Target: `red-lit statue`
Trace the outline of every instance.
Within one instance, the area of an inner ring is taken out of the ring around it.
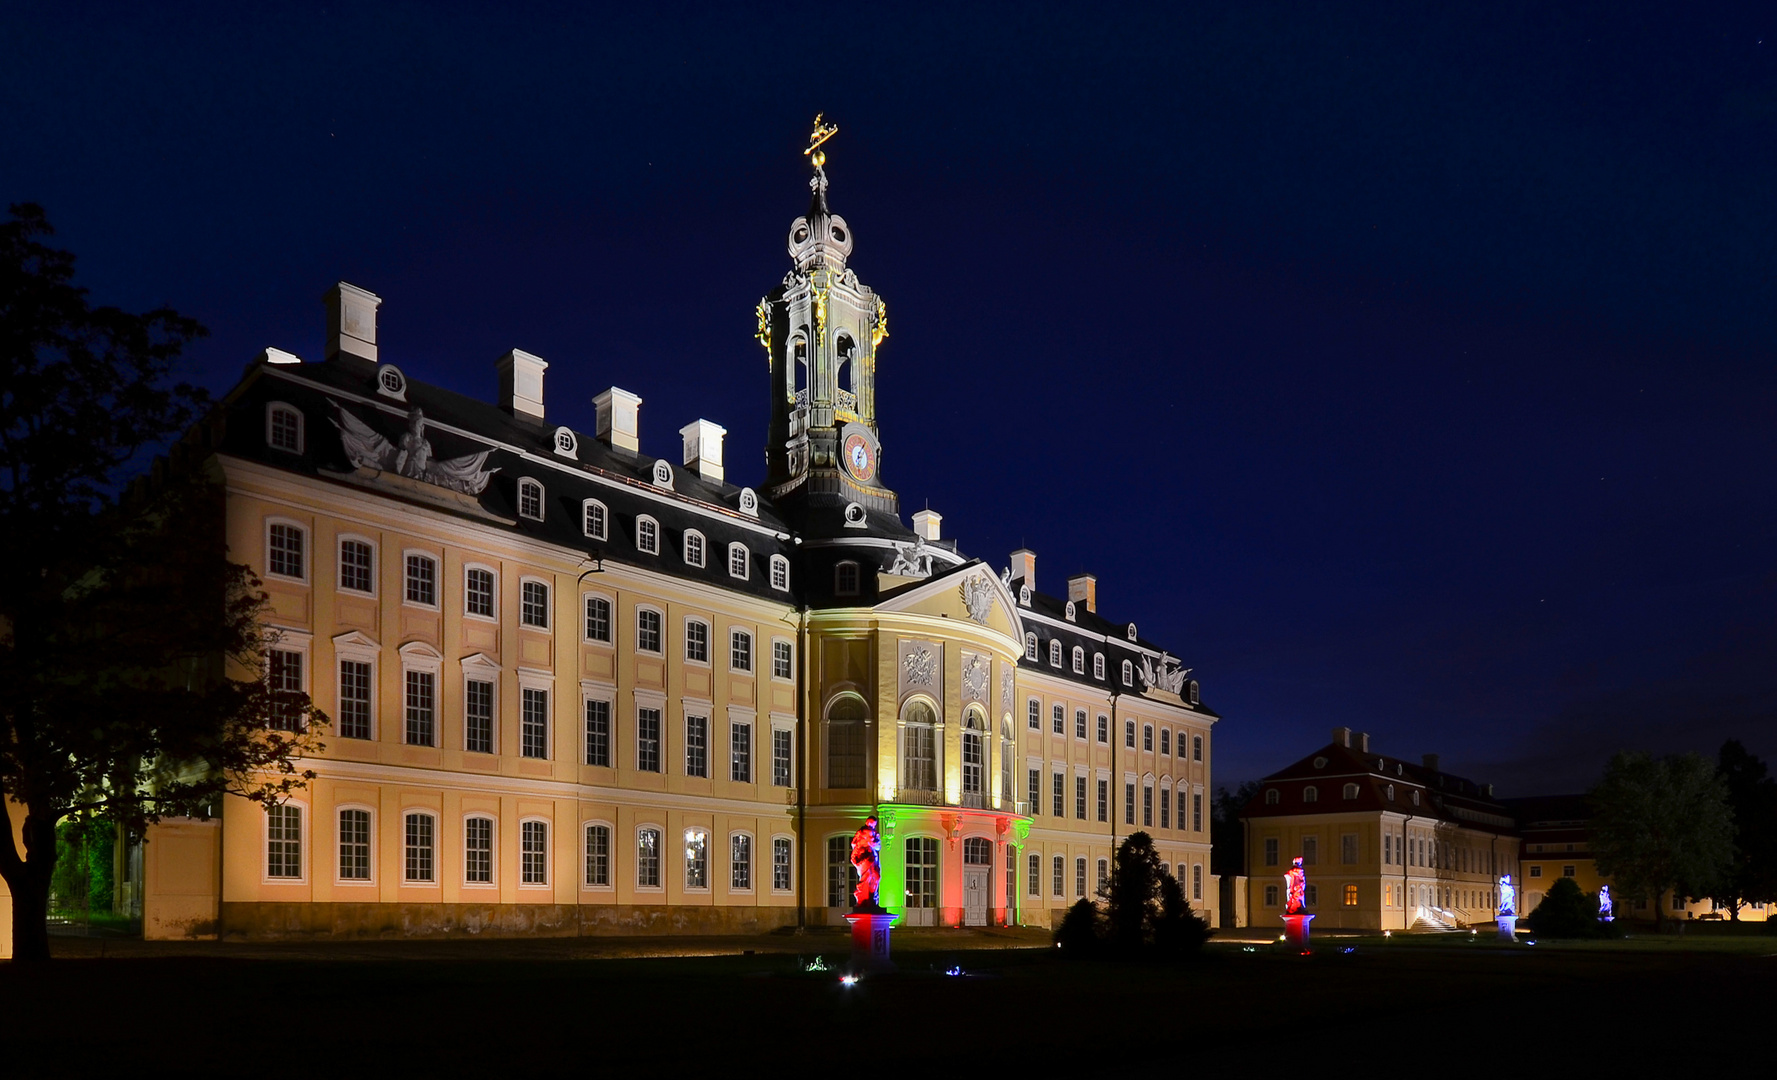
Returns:
[[[1286,890],[1286,900],[1285,915],[1303,914],[1305,910],[1305,876],[1302,857],[1295,857],[1292,863],[1292,868],[1285,874]]]
[[[854,894],[854,906],[859,909],[874,909],[878,907],[880,875],[880,835],[877,819],[871,815],[853,836],[850,858],[859,878]]]

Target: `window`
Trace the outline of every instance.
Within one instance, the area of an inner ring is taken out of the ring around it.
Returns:
[[[1152,725],[1144,724],[1142,732],[1142,748],[1144,752],[1152,752],[1154,749],[1154,730]]]
[[[1265,886],[1264,901],[1265,906],[1270,907],[1274,907],[1278,906],[1278,898],[1279,890],[1277,885],[1273,884],[1269,884]]]
[[[1097,821],[1108,823],[1108,798],[1109,780],[1100,778],[1097,782]]]
[[[752,783],[751,760],[751,737],[752,727],[749,723],[732,722],[730,726],[730,781],[744,783]]]
[[[1074,716],[1074,737],[1084,741],[1087,737],[1087,714],[1085,709],[1076,709]]]
[[[738,891],[750,891],[752,887],[751,862],[751,837],[744,834],[733,834],[731,838],[730,867],[730,889]]]
[[[430,883],[434,881],[434,864],[435,818],[429,813],[407,813],[404,819],[404,880],[411,883]]]
[[[1192,739],[1192,760],[1198,762],[1203,761],[1202,752],[1202,736],[1194,736]]]
[[[1076,606],[1075,602],[1070,600],[1066,602],[1064,610],[1064,615],[1067,621],[1075,621],[1076,613]]]
[[[1105,662],[1105,656],[1101,653],[1095,653],[1093,661],[1093,677],[1098,680],[1104,680],[1106,671]]]
[[[436,702],[436,676],[430,671],[407,670],[405,674],[405,721],[404,740],[408,745],[436,746],[435,706]]]
[[[661,832],[654,828],[642,828],[637,831],[637,887],[655,889],[661,887],[660,862]]]
[[[866,706],[861,698],[849,694],[837,697],[829,706],[826,735],[827,785],[833,788],[862,788],[866,786],[865,769],[866,754],[865,733]]]
[[[339,554],[339,589],[367,594],[374,593],[374,554],[372,546],[364,541],[352,539],[341,539]]]
[[[1563,865],[1563,876],[1571,878],[1575,876],[1575,870],[1577,868],[1573,865]]]
[[[1039,659],[1037,638],[1034,633],[1027,633],[1026,638],[1026,659],[1031,662],[1035,663]]]
[[[526,758],[543,759],[548,758],[548,691],[540,688],[524,688],[521,692],[521,755]]]
[[[1317,803],[1318,799],[1318,788],[1312,784],[1304,787],[1301,800],[1305,803]]]
[[[1040,814],[1041,787],[1040,770],[1033,768],[1028,771],[1027,778],[1027,793],[1030,803],[1030,812],[1034,815]]]
[[[1312,867],[1318,865],[1318,836],[1304,836],[1301,841],[1302,860],[1305,867]]]
[[[1074,674],[1083,674],[1085,669],[1084,662],[1084,649],[1076,645],[1072,650],[1072,669]]]
[[[791,643],[784,641],[772,641],[772,677],[779,679],[789,679],[793,677],[793,655]]]
[[[1135,825],[1135,794],[1136,786],[1132,781],[1125,784],[1125,825]]]
[[[585,618],[585,637],[588,641],[608,644],[612,644],[612,606],[610,600],[602,596],[586,595],[584,604]]]
[[[585,500],[583,504],[583,532],[586,537],[601,540],[607,539],[607,508],[603,503],[596,500]]]
[[[1385,791],[1386,798],[1390,801],[1394,801],[1395,797],[1395,788],[1393,784],[1387,784]]]
[[[488,570],[479,568],[468,568],[465,575],[465,611],[466,615],[488,618],[496,618],[495,583],[494,573]]]
[[[685,718],[685,768],[687,777],[708,778],[708,717],[687,714]]]
[[[339,661],[339,738],[344,739],[370,739],[370,664],[359,661]]]
[[[1099,744],[1107,746],[1109,741],[1108,728],[1109,719],[1107,714],[1098,714],[1096,722],[1096,739]]]
[[[1279,865],[1279,841],[1275,838],[1266,838],[1264,842],[1264,866],[1273,867]]]
[[[772,785],[776,787],[791,787],[792,766],[791,761],[793,732],[787,728],[773,728],[772,733]]]
[[[660,754],[661,750],[661,709],[642,707],[637,709],[637,770],[647,772],[661,772]]]
[[[1420,793],[1418,790],[1414,790],[1411,794],[1411,803],[1416,806],[1420,805]]]
[[[903,748],[902,787],[922,791],[936,791],[936,767],[937,755],[935,737],[936,713],[928,703],[917,700],[908,703],[903,716]]]
[[[704,664],[709,663],[709,624],[693,619],[685,622],[685,659],[689,662]]]
[[[1028,895],[1035,897],[1041,897],[1041,870],[1042,860],[1040,854],[1029,854],[1027,858],[1027,880],[1026,887]]]
[[[518,510],[521,517],[541,521],[543,517],[543,486],[534,479],[524,478],[518,482]]]
[[[661,630],[662,618],[660,612],[644,608],[637,611],[637,636],[636,647],[638,651],[660,654],[662,650]]]
[[[1533,865],[1529,867],[1529,877],[1534,878],[1540,878],[1542,875],[1542,867],[1539,865]]]
[[[267,808],[267,853],[266,876],[270,878],[297,879],[301,878],[301,811],[299,807],[287,803]]]
[[[839,596],[857,596],[860,591],[860,582],[859,567],[856,562],[842,561],[835,566],[835,594]]]
[[[359,809],[344,809],[339,812],[339,866],[338,875],[341,880],[358,881],[370,881],[370,811]]]
[[[1192,864],[1192,899],[1200,902],[1203,898],[1203,868],[1201,864]]]
[[[435,560],[426,555],[410,554],[405,557],[405,598],[408,603],[431,607],[437,606],[437,577]]]
[[[1132,686],[1133,682],[1133,666],[1130,660],[1126,659],[1121,662],[1121,680],[1123,685],[1128,686]]]
[[[1144,828],[1153,826],[1154,791],[1152,786],[1143,784],[1142,811],[1142,823]]]
[[[1052,639],[1049,644],[1049,662],[1052,667],[1060,668],[1062,664],[1062,646],[1060,642]]]
[[[1096,864],[1097,873],[1096,878],[1096,890],[1102,896],[1108,888],[1109,878],[1109,859],[1099,858]]]
[[[465,751],[490,754],[494,752],[494,685],[491,681],[469,680],[465,682]]]
[[[705,538],[701,533],[695,530],[687,530],[684,535],[683,542],[683,558],[685,563],[690,566],[701,568],[706,565],[705,548]]]
[[[791,840],[786,837],[777,837],[772,840],[772,890],[777,891],[789,891],[792,887],[792,859]]]
[[[846,906],[850,903],[857,880],[856,870],[850,861],[850,835],[829,837],[827,848],[827,906],[832,907]]]
[[[708,853],[707,832],[700,828],[689,828],[684,831],[685,851],[685,888],[690,889],[708,889]]]
[[[1133,750],[1136,746],[1136,726],[1134,720],[1125,720],[1125,747]]]
[[[1161,728],[1159,732],[1159,739],[1160,753],[1165,756],[1170,756],[1170,730],[1166,728]]]
[[[654,518],[643,515],[637,517],[636,528],[636,546],[639,553],[657,555],[659,548],[659,527]]]
[[[1085,857],[1075,857],[1075,895],[1083,898],[1086,894],[1086,871],[1087,861]]]
[[[1314,907],[1318,906],[1318,886],[1313,883],[1307,883],[1304,887],[1304,896],[1305,906]]]
[[[271,729],[293,732],[303,730],[304,717],[295,697],[303,692],[304,652],[284,649],[271,649],[267,658],[267,687],[273,694],[267,722]]]
[[[740,630],[731,630],[731,649],[730,666],[733,671],[752,672],[752,638],[750,633]]]
[[[1202,794],[1194,792],[1192,796],[1192,832],[1203,832],[1202,817],[1202,806],[1203,798]]]
[[[540,821],[531,820],[521,822],[521,876],[520,881],[522,885],[546,885],[548,879],[547,824]]]
[[[1052,894],[1058,898],[1065,895],[1065,860],[1063,856],[1057,855],[1052,858]]]
[[[1354,907],[1358,905],[1358,886],[1355,884],[1346,884],[1343,888],[1343,898],[1344,906],[1350,907]]]
[[[1347,800],[1354,800],[1358,798],[1359,794],[1359,785],[1355,783],[1346,783],[1343,789],[1343,798]]]
[[[1032,730],[1041,730],[1041,709],[1040,702],[1034,698],[1028,700],[1027,705],[1028,728]]]
[[[273,523],[269,528],[267,569],[269,574],[298,580],[305,579],[304,545],[306,536],[301,528],[291,524]]]
[[[608,700],[588,698],[585,702],[585,764],[600,767],[611,767],[610,747],[611,743],[611,704]]]
[[[489,817],[473,816],[465,819],[465,882],[471,884],[493,884],[493,839],[494,821]]]
[[[1083,775],[1075,775],[1075,815],[1078,820],[1087,820],[1087,777]]]
[[[1159,827],[1168,830],[1171,826],[1171,789],[1163,784],[1159,790]]]
[[[779,555],[772,555],[770,562],[770,579],[772,588],[781,591],[789,591],[789,564],[786,557]]]
[[[728,566],[730,576],[737,579],[746,580],[750,578],[750,553],[744,544],[736,542],[729,545],[728,554]]]
[[[1281,799],[1277,789],[1273,788],[1266,790],[1264,800],[1266,805],[1277,805]]]
[[[281,403],[274,403],[267,407],[267,443],[271,448],[294,453],[301,453],[303,449],[304,435],[302,414],[291,406]]]
[[[1064,775],[1060,770],[1053,772],[1051,779],[1052,814],[1057,817],[1065,817],[1064,800]]]
[[[589,887],[601,888],[610,886],[610,846],[611,832],[609,826],[601,824],[590,824],[585,829],[585,884]]]
[[[521,621],[523,625],[547,630],[549,624],[549,607],[548,586],[542,582],[527,580],[521,584]]]
[[[938,890],[938,842],[935,838],[918,837],[907,839],[905,846],[905,873],[906,907],[910,909],[929,909],[937,906]]]
[[[1065,735],[1065,706],[1056,702],[1051,708],[1052,730],[1055,735]]]

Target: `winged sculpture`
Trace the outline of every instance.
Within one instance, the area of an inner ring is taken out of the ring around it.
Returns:
[[[1182,694],[1190,669],[1172,666],[1168,658],[1163,657],[1157,666],[1150,658],[1144,656],[1142,660],[1141,676],[1145,684],[1150,688],[1165,690],[1174,694]]]
[[[450,459],[434,460],[432,447],[425,435],[425,418],[422,410],[416,406],[410,413],[407,429],[396,445],[361,420],[330,399],[334,411],[333,424],[339,430],[345,454],[354,466],[389,472],[471,495],[480,495],[497,469],[487,469],[484,464],[492,451],[483,451]]]

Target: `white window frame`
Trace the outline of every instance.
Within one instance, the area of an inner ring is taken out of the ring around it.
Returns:
[[[473,810],[461,814],[461,870],[462,888],[477,890],[498,890],[500,886],[500,838],[499,819],[496,813],[484,810]],[[484,820],[489,822],[489,881],[471,881],[468,877],[469,868],[467,843],[468,837],[467,823],[471,820]],[[402,871],[405,875],[405,812],[402,821]]]
[[[587,819],[581,823],[579,852],[580,890],[585,892],[614,893],[618,861],[616,840],[619,834],[614,822],[601,818]],[[606,830],[605,881],[602,885],[588,882],[587,847],[589,835],[594,828],[602,828]]]
[[[307,885],[310,878],[309,870],[312,859],[312,830],[310,806],[307,800],[290,798],[280,803],[280,807],[296,808],[298,814],[297,859],[298,876],[273,876],[269,873],[270,851],[270,806],[261,813],[260,873],[262,885]]]
[[[757,651],[755,647],[755,637],[750,629],[742,626],[731,626],[728,628],[730,641],[728,669],[732,672],[739,672],[750,676],[756,674],[757,662]],[[743,667],[735,665],[736,637],[744,637],[746,642],[747,664]]]
[[[1106,677],[1106,664],[1104,654],[1095,652],[1093,662],[1093,677],[1097,680],[1104,680]]]
[[[727,558],[729,576],[738,580],[750,580],[750,574],[752,561],[750,551],[743,542],[731,542],[728,546]]]
[[[520,595],[519,626],[525,630],[544,633],[552,633],[553,628],[552,609],[552,582],[537,575],[522,575],[520,579]],[[526,619],[526,599],[525,594],[526,586],[539,586],[542,590],[543,600],[542,611],[544,622],[540,624],[531,622]]]
[[[758,846],[755,834],[746,830],[731,830],[728,836],[728,881],[727,892],[742,895],[756,895],[758,891]],[[743,886],[735,886],[733,882],[735,865],[733,856],[736,839],[745,839],[747,843],[747,884]]]
[[[264,673],[268,686],[271,673],[271,651],[277,651],[293,653],[299,656],[301,669],[298,690],[313,697],[313,635],[306,631],[285,627],[273,626],[268,628]],[[297,731],[307,730],[308,722],[307,715],[299,716]]]
[[[431,806],[407,806],[400,810],[400,886],[406,888],[437,889],[441,887],[441,813]],[[432,820],[431,851],[431,866],[432,878],[428,880],[409,878],[407,872],[407,819],[413,815],[424,815]]]
[[[796,723],[794,718],[773,713],[769,718],[769,729],[772,734],[773,744],[771,749],[772,759],[768,763],[768,768],[775,768],[775,743],[777,733],[782,732],[789,734],[788,785],[783,785],[783,790],[793,790],[800,786],[797,782],[798,774],[798,748],[796,736]],[[777,787],[774,776],[768,786]]]
[[[551,670],[521,667],[517,671],[519,713],[517,717],[518,729],[518,742],[513,751],[521,760],[538,761],[555,761],[554,746],[558,734],[555,714],[557,703],[554,691],[554,674]],[[545,694],[543,758],[523,754],[523,703],[525,690],[539,691]]]
[[[711,880],[713,867],[710,849],[710,829],[702,825],[685,825],[681,831],[684,843],[681,849],[684,853],[684,858],[681,864],[684,891],[689,894],[703,895],[712,892]],[[699,834],[703,845],[702,872],[703,882],[700,886],[691,884],[691,874],[693,866],[691,847],[693,833]]]
[[[700,616],[688,615],[682,618],[682,639],[684,643],[683,662],[703,667],[711,667],[710,648],[712,622]],[[695,623],[702,626],[704,635],[703,644],[704,657],[700,660],[692,658],[690,651],[692,642],[690,626]]]
[[[333,824],[334,852],[333,865],[335,886],[347,888],[376,887],[377,881],[379,832],[376,807],[368,803],[356,801],[347,801],[336,804],[333,809]],[[368,860],[368,878],[345,878],[340,873],[340,852],[342,841],[339,823],[340,817],[345,811],[357,811],[369,814],[369,826],[367,836]]]
[[[616,615],[618,608],[615,598],[607,593],[586,590],[582,593],[581,614],[581,639],[583,643],[608,648],[614,648],[616,643]],[[608,637],[602,640],[591,636],[588,632],[591,605],[594,600],[604,601],[606,608],[606,629]]]
[[[268,448],[281,452],[302,455],[306,448],[306,426],[304,413],[299,408],[282,401],[272,401],[267,403],[265,414],[265,441]],[[295,417],[296,444],[294,448],[280,446],[274,441],[275,417],[281,413],[286,413]]]
[[[443,561],[436,552],[420,549],[404,549],[402,553],[401,570],[401,603],[405,606],[436,612],[441,610],[443,586],[442,573]],[[430,604],[409,598],[409,558],[418,557],[430,560],[432,567],[433,600]]]
[[[636,632],[635,652],[664,658],[665,652],[665,632],[664,611],[658,607],[648,604],[638,604],[635,610]],[[641,623],[643,612],[652,613],[658,621],[656,648],[650,649],[644,646]]]
[[[553,832],[551,819],[540,815],[530,814],[520,817],[518,824],[518,867],[517,884],[520,891],[549,891],[553,886]],[[528,824],[539,824],[543,826],[543,880],[527,882],[525,878],[524,826]]]
[[[1027,662],[1035,663],[1039,662],[1039,649],[1036,633],[1026,633],[1025,644],[1025,650]]]
[[[1077,645],[1073,647],[1071,655],[1072,665],[1072,670],[1074,674],[1084,674],[1085,670],[1085,653],[1083,647]]]
[[[582,680],[580,699],[581,703],[578,715],[579,762],[583,767],[596,768],[615,768],[619,756],[617,738],[616,688],[611,685]],[[590,748],[587,730],[587,708],[589,703],[595,701],[605,703],[607,720],[605,765],[593,765],[588,763]]]
[[[1125,686],[1133,686],[1133,663],[1128,659],[1123,659],[1121,666],[1122,684]]]
[[[589,538],[604,541],[608,539],[609,533],[610,512],[608,506],[600,500],[589,498],[582,501],[581,523],[583,535]],[[597,511],[597,529],[590,528],[592,524],[591,517],[595,507]]]
[[[465,752],[473,752],[468,750],[467,726],[468,722],[468,684],[473,681],[490,684],[492,688],[490,706],[491,721],[490,742],[490,754],[497,755],[501,754],[500,701],[500,675],[502,668],[496,661],[482,653],[476,653],[460,661],[462,693],[461,745]]]
[[[640,893],[654,894],[666,892],[665,859],[665,836],[668,828],[663,824],[651,821],[638,822],[632,831],[632,851],[635,875],[634,890]],[[640,878],[641,864],[639,848],[640,837],[646,832],[653,832],[656,838],[656,883],[651,885],[643,885]]]
[[[749,708],[729,706],[726,713],[728,722],[726,768],[722,778],[731,783],[742,783],[752,786],[760,785],[760,742],[756,737],[759,729],[755,711]],[[734,776],[736,757],[734,732],[737,727],[746,727],[748,735],[747,780],[736,780]]]
[[[772,865],[773,875],[770,891],[772,895],[779,896],[793,895],[796,864],[796,845],[794,836],[787,833],[775,833],[770,837],[772,853]],[[780,888],[776,883],[776,851],[780,841],[787,845],[788,853],[787,865],[788,869],[789,885]]]
[[[788,638],[774,637],[771,639],[772,651],[772,659],[771,678],[776,681],[787,682],[793,682],[795,675],[795,654],[794,645]],[[780,676],[777,672],[777,666],[778,646],[781,644],[786,647],[788,654],[788,674]]]
[[[517,487],[517,508],[520,518],[541,522],[545,519],[545,491],[542,483],[531,477],[520,477]],[[526,510],[527,497],[535,500],[535,513]]]
[[[335,718],[343,717],[343,682],[340,677],[339,666],[341,662],[365,663],[370,667],[368,714],[369,734],[361,741],[376,742],[380,734],[379,717],[379,668],[380,648],[377,642],[360,632],[354,631],[333,637],[332,642],[335,658],[334,669]]]
[[[312,528],[293,518],[269,514],[263,521],[263,545],[265,578],[272,580],[308,585],[312,579],[313,547]],[[300,574],[296,576],[272,571],[272,530],[275,525],[295,529],[301,545],[300,558]]]
[[[773,589],[780,591],[789,591],[790,586],[789,577],[789,561],[784,555],[775,554],[770,557],[770,582]]]
[[[658,521],[650,515],[637,516],[635,528],[635,545],[639,554],[659,555],[660,527]]]
[[[409,672],[430,673],[433,677],[432,727],[434,740],[430,745],[433,749],[443,746],[442,693],[442,677],[443,655],[431,646],[421,642],[411,642],[399,648],[402,675],[400,686],[401,716],[401,745],[410,746],[428,745],[407,742],[406,709],[407,676]]]
[[[482,563],[465,563],[463,570],[463,614],[465,618],[486,622],[498,623],[500,615],[500,576],[498,570],[492,566]],[[492,579],[492,613],[487,616],[469,611],[469,575],[473,570],[489,574]],[[403,566],[405,573],[405,560]]]
[[[707,539],[701,531],[694,529],[685,529],[682,539],[682,557],[685,565],[704,569],[707,564]]]
[[[1062,668],[1062,646],[1059,639],[1051,639],[1049,643],[1049,662],[1051,667],[1058,669]]]
[[[334,545],[336,590],[354,596],[376,597],[377,593],[377,579],[380,562],[379,546],[371,537],[355,533],[341,533],[336,536]],[[343,584],[343,544],[350,542],[366,545],[370,550],[371,555],[370,572],[370,590],[360,590]]]

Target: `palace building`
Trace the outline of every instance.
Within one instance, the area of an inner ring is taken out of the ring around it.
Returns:
[[[615,385],[596,397],[588,428],[547,398],[545,360],[515,349],[497,361],[498,400],[489,404],[428,384],[377,331],[379,296],[343,282],[326,295],[326,355],[313,363],[270,349],[186,442],[225,485],[228,545],[263,578],[275,640],[267,677],[306,692],[332,719],[309,786],[271,810],[230,798],[211,819],[166,822],[148,831],[136,884],[147,937],[327,934],[738,932],[838,922],[850,905],[849,837],[871,813],[882,823],[882,902],[908,925],[1049,925],[1077,898],[1096,895],[1121,838],[1146,830],[1200,909],[1215,919],[1206,807],[1215,714],[1168,651],[1099,610],[1096,578],[1085,574],[1043,593],[1030,550],[999,570],[964,554],[931,510],[904,517],[881,460],[898,418],[878,417],[875,392],[886,307],[850,266],[855,237],[828,205],[827,180],[817,153],[809,210],[790,225],[788,273],[757,305],[757,338],[769,357],[770,422],[765,476],[737,477],[724,466],[724,427],[699,418],[678,429],[684,453],[664,460],[641,453],[642,400]]]

